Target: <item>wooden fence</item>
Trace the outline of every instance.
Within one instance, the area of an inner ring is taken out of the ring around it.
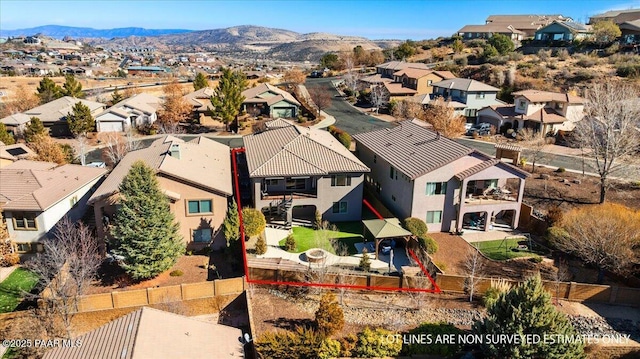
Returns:
[[[78,300],[78,312],[85,312],[147,305],[180,301],[243,293],[246,289],[244,277],[239,278],[223,279],[211,281],[170,286],[149,288],[136,290],[122,291],[116,291],[108,293],[80,296]]]

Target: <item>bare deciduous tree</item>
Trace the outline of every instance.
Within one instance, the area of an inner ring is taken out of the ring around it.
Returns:
[[[546,138],[542,134],[534,132],[531,128],[525,128],[518,134],[518,138],[523,141],[524,145],[527,149],[527,155],[528,159],[532,164],[532,173],[535,173],[535,169],[536,163],[544,159],[548,159],[548,153],[544,151],[546,144]]]
[[[126,134],[126,136],[116,132],[110,132],[106,134],[105,146],[102,150],[102,156],[104,160],[108,165],[113,166],[117,165],[124,156],[129,152],[140,148],[140,142],[134,139],[131,128]]]
[[[410,119],[423,117],[423,112],[422,105],[416,101],[406,100],[401,100],[396,102],[391,115],[397,118],[405,120]]]
[[[630,84],[611,82],[607,82],[594,84],[586,93],[585,111],[586,117],[578,123],[574,131],[577,140],[581,147],[589,149],[595,163],[595,168],[600,178],[600,203],[604,203],[610,175],[618,170],[623,166],[625,161],[631,161],[640,145],[640,134],[638,128],[638,118],[640,118],[640,105],[638,88]]]
[[[375,108],[376,113],[379,113],[379,109],[388,102],[389,98],[388,93],[383,85],[372,86],[370,96],[370,101],[371,105]]]
[[[469,302],[473,301],[473,297],[477,289],[477,286],[481,279],[485,264],[484,259],[480,254],[480,250],[475,247],[470,249],[465,258],[463,263],[465,271],[467,275],[465,282],[465,289],[469,295]]]
[[[349,53],[344,59],[345,67],[346,71],[343,77],[344,78],[344,82],[346,86],[351,92],[353,96],[357,96],[359,76],[355,66],[356,62],[353,55]]]
[[[331,101],[332,97],[330,92],[325,89],[319,87],[315,87],[308,90],[310,99],[316,107],[319,115],[321,110],[325,109],[331,105]]]
[[[72,221],[66,216],[54,227],[54,237],[44,240],[44,251],[27,263],[27,267],[35,273],[40,279],[39,283],[43,288],[42,292],[36,296],[40,303],[40,309],[45,312],[48,319],[58,318],[64,327],[67,337],[70,337],[71,321],[77,311],[79,296],[83,295],[91,282],[95,277],[101,261],[98,248],[98,244],[90,229],[80,222],[79,224]]]
[[[305,74],[300,70],[298,69],[293,69],[286,72],[285,71],[284,77],[284,81],[291,84],[296,85],[302,84],[305,82],[306,78]]]

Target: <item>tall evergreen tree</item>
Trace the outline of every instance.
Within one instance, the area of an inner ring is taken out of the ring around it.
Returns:
[[[95,128],[95,121],[88,106],[84,105],[82,102],[78,101],[72,108],[72,112],[68,113],[66,117],[67,123],[72,134],[77,137],[78,135],[85,134],[94,130]]]
[[[521,335],[526,334],[539,335],[542,340],[538,343],[529,343],[523,340],[518,344],[510,343],[506,341],[493,341],[489,344],[482,345],[483,352],[489,357],[496,358],[567,358],[584,358],[583,344],[578,341],[557,343],[551,343],[550,339],[544,342],[544,337],[565,340],[572,337],[577,338],[578,334],[564,314],[560,312],[552,305],[550,294],[544,289],[539,275],[528,279],[523,283],[500,295],[488,308],[486,318],[475,323],[472,328],[473,332],[484,336],[488,335],[511,334]]]
[[[133,279],[138,280],[152,278],[169,269],[175,264],[178,258],[184,251],[184,246],[174,216],[170,210],[168,199],[161,191],[153,170],[141,161],[136,161],[119,186],[119,190],[122,197],[112,232],[115,243],[116,252],[124,257],[122,267]]]
[[[37,135],[46,135],[47,133],[46,129],[41,121],[38,117],[31,117],[30,122],[26,126],[24,133],[24,137],[27,143],[33,142]]]
[[[241,106],[245,99],[241,94],[245,89],[247,85],[246,76],[240,71],[233,71],[227,68],[225,68],[216,89],[216,94],[210,99],[214,108],[213,113],[216,116],[222,119],[226,126],[226,130],[229,131],[229,124],[235,119],[239,112]]]
[[[81,83],[77,81],[73,75],[65,75],[65,83],[63,84],[62,93],[65,96],[69,96],[77,98],[84,98],[84,94],[82,91],[82,87]]]
[[[4,143],[6,145],[10,145],[15,143],[15,139],[14,138],[7,130],[5,124],[0,122],[0,142]]]
[[[124,96],[119,92],[117,87],[116,87],[113,93],[110,101],[110,105],[112,106],[124,100]]]
[[[41,105],[59,98],[63,96],[62,92],[62,88],[56,84],[52,79],[48,77],[44,77],[40,82],[37,91],[37,96],[39,97]]]
[[[201,72],[199,72],[196,76],[193,82],[193,86],[195,91],[197,91],[203,88],[205,88],[209,86],[208,80],[206,76]]]
[[[238,207],[234,199],[228,206],[228,210],[225,218],[223,222],[223,233],[227,241],[227,246],[229,246],[233,241],[237,241],[239,238],[239,216]]]

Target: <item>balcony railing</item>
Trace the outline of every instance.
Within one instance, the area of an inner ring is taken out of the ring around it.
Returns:
[[[312,191],[305,191],[301,192],[295,191],[277,191],[261,192],[261,200],[270,200],[281,199],[285,196],[287,197],[291,197],[294,199],[317,198],[317,190]]]

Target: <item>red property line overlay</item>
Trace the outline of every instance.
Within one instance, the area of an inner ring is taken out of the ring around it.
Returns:
[[[298,282],[276,281],[251,279],[247,259],[245,238],[245,233],[242,216],[242,207],[239,188],[239,178],[237,163],[237,154],[245,153],[245,148],[236,148],[231,150],[232,162],[234,178],[234,186],[236,194],[236,202],[238,206],[240,228],[240,239],[242,247],[244,268],[246,281],[248,283],[263,285],[282,285],[308,287],[341,288],[360,290],[398,291],[403,292],[414,292],[441,293],[441,290],[412,250],[409,249],[409,252],[412,257],[419,265],[422,271],[432,284],[435,289],[417,288],[403,288],[389,287],[356,285],[332,283],[308,283]],[[384,219],[367,201],[363,199],[363,203],[380,219]]]

